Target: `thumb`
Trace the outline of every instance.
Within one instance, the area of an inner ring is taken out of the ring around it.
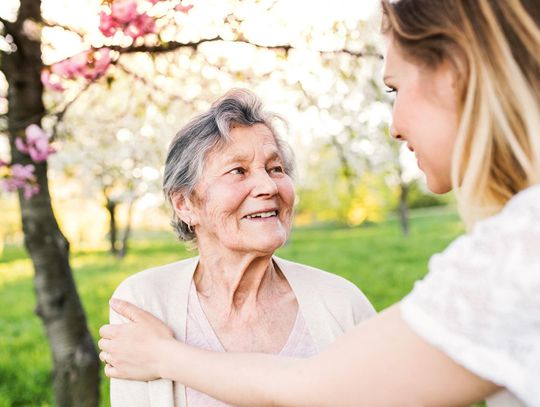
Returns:
[[[109,302],[110,305],[113,310],[122,316],[134,322],[137,322],[142,319],[142,318],[145,313],[145,311],[139,308],[133,304],[129,302],[122,300],[111,298]]]

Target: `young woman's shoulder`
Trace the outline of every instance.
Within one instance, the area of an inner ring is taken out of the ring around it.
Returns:
[[[403,319],[423,338],[474,373],[506,388],[530,405],[540,405],[540,389],[537,384],[537,379],[540,375],[540,272],[540,186],[535,186],[521,192],[511,199],[502,211],[496,215],[478,222],[471,232],[457,239],[443,252],[432,257],[429,263],[429,273],[401,303],[400,308]]]

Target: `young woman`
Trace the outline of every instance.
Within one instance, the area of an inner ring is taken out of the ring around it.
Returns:
[[[127,303],[113,301],[113,308],[134,322],[123,325],[102,327],[100,345],[108,376],[146,380],[168,377],[235,405],[246,406],[410,406],[466,405],[487,398],[490,406],[540,406],[540,5],[537,0],[383,0],[383,32],[388,38],[385,83],[396,93],[392,129],[393,137],[406,143],[417,155],[419,167],[426,173],[429,187],[439,194],[454,188],[468,233],[458,238],[445,251],[431,258],[428,274],[405,299],[377,316],[357,326],[316,356],[306,359],[291,359],[259,354],[218,354],[193,348],[175,340],[170,330],[157,319]]]

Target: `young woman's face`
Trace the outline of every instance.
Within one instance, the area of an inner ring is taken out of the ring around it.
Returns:
[[[387,49],[384,81],[387,86],[395,91],[395,99],[393,109],[393,122],[391,128],[391,135],[398,140],[406,142],[409,149],[415,153],[419,168],[426,174],[428,187],[432,192],[440,194],[451,190],[451,162],[459,121],[457,105],[457,93],[453,73],[448,63],[444,63],[435,70],[429,70],[406,60],[391,39]]]

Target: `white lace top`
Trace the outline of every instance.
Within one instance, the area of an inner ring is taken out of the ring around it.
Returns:
[[[429,263],[429,274],[421,281],[416,283],[414,289],[402,302],[400,307],[403,317],[415,332],[472,372],[507,389],[505,394],[499,393],[488,401],[488,405],[512,406],[517,405],[540,406],[540,185],[536,185],[516,195],[499,214],[477,223],[472,232],[457,239],[443,252],[432,257]]]

